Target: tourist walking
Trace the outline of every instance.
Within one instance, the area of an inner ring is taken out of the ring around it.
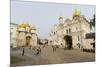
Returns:
[[[53,52],[56,51],[56,46],[52,46],[53,50]]]
[[[41,54],[41,48],[39,46],[39,51]]]
[[[37,52],[36,55],[39,55],[41,52],[41,48],[39,46],[36,51]]]
[[[24,48],[23,46],[22,55],[23,57],[25,52]]]

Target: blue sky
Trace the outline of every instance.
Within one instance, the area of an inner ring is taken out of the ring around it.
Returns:
[[[35,25],[36,29],[37,27],[37,32],[38,36],[42,38],[46,38],[47,37],[49,32],[50,32],[52,27],[53,27],[54,24],[58,23],[58,20],[59,16],[63,16],[65,20],[67,18],[71,19],[72,17],[72,15],[75,9],[79,10],[83,16],[84,15],[88,20],[92,18],[93,18],[93,14],[95,14],[95,6],[93,5],[82,5],[68,4],[52,3],[37,2],[29,1],[31,2],[21,1],[11,1],[11,22],[14,23],[20,24],[23,23],[29,23],[31,25]]]

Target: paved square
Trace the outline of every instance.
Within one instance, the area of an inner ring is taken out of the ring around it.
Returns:
[[[95,61],[95,53],[84,52],[80,50],[74,50],[76,49],[70,50],[66,50],[59,48],[57,48],[57,49],[54,53],[52,47],[50,46],[45,46],[44,49],[41,45],[41,50],[42,50],[40,54],[38,55],[36,55],[36,51],[28,49],[29,48],[25,48],[25,55],[23,56],[21,55],[22,51],[21,49],[19,50],[11,50],[11,64],[14,64],[19,66],[19,65],[23,66],[23,65],[27,66],[25,65],[36,65],[51,64],[57,64],[66,63],[81,62],[90,62]]]

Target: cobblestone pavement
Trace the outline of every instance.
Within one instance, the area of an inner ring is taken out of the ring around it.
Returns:
[[[46,46],[44,47],[45,48],[41,47],[42,51],[39,55],[36,55],[36,51],[32,50],[30,50],[27,48],[25,48],[25,54],[23,57],[21,54],[22,51],[20,50],[15,50],[17,51],[13,50],[15,51],[11,50],[11,65],[12,64],[14,64],[18,66],[21,65],[21,66],[26,65],[24,66],[29,65],[36,65],[49,64],[53,64],[66,63],[81,62],[90,62],[95,61],[95,53],[83,52],[80,50],[74,50],[76,49],[70,50],[66,50],[59,48],[57,48],[57,49],[54,53],[52,47],[50,46]],[[12,60],[14,60],[16,59],[12,57],[15,57],[19,59],[21,59],[21,61],[16,62],[12,62]]]

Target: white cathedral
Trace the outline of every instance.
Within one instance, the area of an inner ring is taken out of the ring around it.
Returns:
[[[28,24],[22,24],[18,25],[18,24],[11,23],[10,26],[11,27],[10,31],[11,29],[10,34],[10,40],[11,42],[10,43],[13,48],[18,47],[22,47],[27,46],[33,48],[37,46],[37,36],[36,29],[34,25],[32,27]]]
[[[60,47],[66,47],[70,49],[73,48],[79,49],[84,48],[92,48],[92,46],[90,44],[91,40],[90,40],[87,42],[85,38],[85,36],[86,34],[91,32],[89,23],[85,17],[86,16],[82,16],[79,11],[75,10],[73,14],[73,18],[71,19],[65,19],[64,21],[63,17],[59,17],[59,23],[54,25],[54,26],[50,34],[49,33],[48,41],[49,45],[58,45]]]

